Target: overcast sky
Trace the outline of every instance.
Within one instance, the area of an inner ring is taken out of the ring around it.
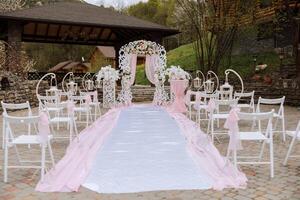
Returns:
[[[145,2],[148,0],[85,0],[86,2],[97,5],[102,5],[104,4],[106,6],[113,6],[117,8],[120,8],[125,7],[129,5],[134,4],[141,1]]]

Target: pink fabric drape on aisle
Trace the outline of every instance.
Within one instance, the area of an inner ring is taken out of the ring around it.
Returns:
[[[171,105],[170,108],[172,112],[181,112],[179,113],[186,112],[187,110],[185,104],[185,90],[188,86],[188,80],[171,80],[170,82],[171,92],[174,93],[175,97],[174,101]]]
[[[43,181],[40,180],[38,184],[35,189],[36,191],[45,192],[67,192],[78,191],[79,187],[83,183],[89,172],[91,168],[93,160],[95,159],[96,154],[115,125],[118,119],[120,113],[122,109],[118,108],[119,109],[112,109],[96,121],[93,124],[82,131],[79,136],[79,140],[73,140],[69,146],[64,157],[46,174]]]
[[[187,141],[187,147],[194,161],[199,167],[207,172],[214,182],[213,185],[213,189],[217,190],[221,190],[232,187],[237,188],[246,188],[247,178],[244,173],[240,171],[226,158],[222,156],[217,149],[213,144],[210,139],[208,135],[204,134],[198,127],[196,123],[188,119],[184,114],[172,112],[170,109],[167,109],[170,115],[175,119]]]
[[[130,59],[131,75],[131,85],[133,85],[135,81],[136,70],[137,60],[137,54],[130,54]]]
[[[146,56],[145,69],[146,75],[149,81],[153,84],[155,84],[155,71],[157,66],[156,65],[157,59],[159,59],[159,56],[155,54],[153,55],[148,55]]]

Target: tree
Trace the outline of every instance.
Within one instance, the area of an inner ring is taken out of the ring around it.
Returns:
[[[194,48],[196,55],[197,64],[199,64],[199,69],[205,72],[209,70],[217,71],[222,59],[226,56],[230,58],[234,40],[239,26],[239,18],[243,15],[242,11],[243,5],[242,1],[228,0],[209,0],[205,1],[201,0],[177,0],[178,7],[176,11],[176,18],[179,19],[183,29],[189,33],[194,42]],[[249,7],[249,13],[251,10]]]

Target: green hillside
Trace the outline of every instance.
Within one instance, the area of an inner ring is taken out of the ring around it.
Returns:
[[[179,65],[186,70],[195,70],[199,68],[196,63],[196,59],[192,43],[184,45],[172,50],[167,53],[167,66],[174,65]],[[246,54],[242,55],[236,55],[232,56],[232,61],[230,66],[224,60],[221,64],[218,74],[222,75],[226,69],[230,68],[235,70],[239,73],[244,77],[248,77],[253,75],[254,71],[253,54]],[[263,52],[257,55],[257,64],[266,64],[269,66],[261,74],[269,74],[272,70],[277,69],[280,65],[279,56],[273,51],[270,52]],[[136,73],[137,78],[136,83],[139,84],[149,84],[144,72],[144,65],[140,65],[137,69],[137,75]],[[294,61],[291,57],[290,59],[284,59],[282,64],[289,64]]]

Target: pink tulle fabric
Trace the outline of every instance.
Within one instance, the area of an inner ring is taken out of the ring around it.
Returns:
[[[211,141],[209,136],[205,134],[197,127],[196,123],[188,119],[185,115],[181,113],[176,113],[169,110],[171,109],[166,109],[169,113],[176,121],[185,137],[187,141],[187,148],[191,155],[195,163],[202,169],[206,171],[213,181],[213,189],[218,190],[222,190],[225,188],[246,188],[247,178],[244,173],[240,171],[226,158],[220,155],[219,151],[216,148]]]
[[[45,112],[40,112],[40,117],[38,123],[38,131],[39,141],[44,144],[46,144],[48,140],[48,136],[50,133],[49,121],[48,116]]]
[[[159,56],[154,54],[155,55],[147,55],[146,57],[145,66],[145,70],[147,78],[152,84],[155,84],[155,77],[156,63],[158,58],[159,60]]]
[[[82,131],[79,136],[79,140],[73,140],[69,146],[64,157],[46,174],[43,181],[40,180],[36,187],[35,191],[46,192],[67,192],[78,191],[79,187],[83,183],[89,172],[91,168],[92,163],[95,158],[96,154],[101,147],[103,143],[115,125],[120,113],[122,109],[112,109],[104,115],[91,125]]]
[[[239,119],[237,112],[241,111],[240,110],[239,108],[232,108],[229,113],[229,115],[225,122],[224,127],[225,128],[229,129],[229,134],[230,138],[229,143],[229,147],[228,145],[229,150],[241,150],[242,148],[241,142],[240,139],[238,123]]]
[[[133,85],[135,81],[136,70],[137,60],[137,56],[136,54],[132,54],[130,55],[130,59],[131,75],[131,85]]]
[[[188,80],[171,80],[170,82],[171,92],[174,93],[175,97],[174,101],[170,106],[171,111],[173,112],[177,112],[182,113],[187,111],[185,104],[185,99],[186,101],[185,94],[185,89],[187,88],[188,84]]]

